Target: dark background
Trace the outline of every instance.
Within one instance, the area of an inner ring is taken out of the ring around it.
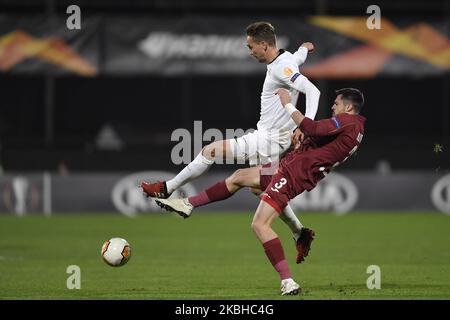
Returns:
[[[255,128],[259,117],[259,103],[264,74],[259,75],[168,76],[98,76],[90,79],[76,76],[21,75],[0,73],[0,160],[4,171],[57,171],[62,160],[71,171],[132,171],[154,169],[177,170],[170,160],[171,149],[177,143],[169,141],[172,131],[177,128],[192,130],[194,120],[203,120],[203,130],[216,127],[224,132],[226,128]],[[448,71],[445,76],[423,77],[378,77],[368,80],[338,80],[316,79],[312,80],[322,92],[317,119],[327,117],[334,97],[334,90],[344,87],[357,87],[365,93],[366,105],[362,112],[368,119],[363,143],[357,155],[358,159],[342,169],[375,170],[383,163],[395,170],[408,169],[442,171],[450,169],[450,97],[450,79]],[[203,14],[250,15],[273,17],[294,16],[299,18],[316,14],[339,15],[365,15],[367,6],[373,3],[362,1],[295,1],[291,0],[211,1],[180,0],[174,1],[108,1],[104,0],[66,1],[0,0],[0,13],[26,15],[40,13],[51,15],[64,13],[68,5],[78,4],[84,14],[125,14],[129,15],[154,14],[172,16],[199,15]],[[377,1],[383,17],[396,18],[445,19],[447,28],[446,35],[450,34],[450,1]],[[121,151],[101,151],[94,145],[101,126],[111,124],[125,144]],[[435,152],[435,144],[443,145],[443,152]],[[174,107],[166,108],[169,100]]]

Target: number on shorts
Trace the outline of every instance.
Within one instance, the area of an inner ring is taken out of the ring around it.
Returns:
[[[279,182],[274,185],[271,189],[271,190],[275,192],[279,192],[279,188],[280,190],[287,182],[288,181],[284,178],[281,178]]]

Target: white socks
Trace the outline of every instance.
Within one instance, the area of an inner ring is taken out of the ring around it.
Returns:
[[[297,217],[292,209],[289,204],[283,209],[283,210],[281,214],[280,213],[280,218],[288,225],[292,232],[294,236],[296,241],[297,241],[303,226]]]
[[[200,151],[200,154],[190,163],[176,176],[172,179],[167,181],[166,184],[168,193],[171,193],[178,188],[188,182],[205,173],[214,162],[213,160],[210,160],[204,157]]]

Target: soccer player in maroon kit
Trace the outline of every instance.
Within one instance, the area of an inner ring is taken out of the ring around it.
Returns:
[[[363,94],[358,90],[351,88],[336,90],[337,96],[332,107],[333,117],[325,120],[314,121],[306,117],[291,104],[289,92],[285,89],[279,89],[278,94],[283,105],[304,134],[305,138],[299,147],[285,156],[280,162],[274,174],[270,175],[270,169],[274,168],[273,164],[238,170],[229,178],[188,199],[155,200],[161,207],[178,213],[184,217],[189,217],[193,208],[209,203],[226,199],[241,188],[246,186],[258,190],[265,190],[252,222],[252,228],[265,250],[266,255],[280,276],[281,280],[281,295],[292,294],[298,294],[300,287],[292,278],[281,242],[271,226],[273,222],[290,200],[303,192],[312,190],[334,167],[343,162],[357,150],[363,137],[365,118],[359,114],[364,102]],[[302,261],[308,253],[312,237],[309,242],[304,243],[301,251],[297,246],[298,253],[297,262]]]

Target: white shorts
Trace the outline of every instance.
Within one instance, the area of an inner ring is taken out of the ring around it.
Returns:
[[[285,153],[289,148],[291,144],[291,132],[286,131],[282,134],[255,130],[255,131],[234,139],[229,139],[234,158],[238,164],[244,164],[248,159],[250,166],[262,165],[279,160],[283,153]]]

